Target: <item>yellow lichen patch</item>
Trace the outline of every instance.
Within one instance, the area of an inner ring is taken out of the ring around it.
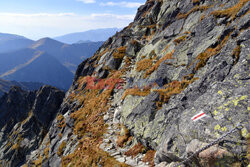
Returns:
[[[145,88],[147,89],[142,90],[138,88],[130,88],[132,89],[127,89],[124,93],[121,99],[122,99],[122,100],[126,98],[126,96],[130,95],[135,96],[146,96],[150,94],[150,88]]]
[[[242,96],[239,98],[238,96],[236,99],[232,100],[232,102],[236,107],[238,105],[239,101],[241,101],[247,98],[249,96]]]
[[[239,2],[235,5],[229,8],[224,10],[215,11],[214,10],[211,14],[215,16],[216,17],[227,17],[232,19],[233,20],[235,19],[237,14],[240,10],[249,0],[239,0]]]
[[[246,138],[248,134],[248,132],[246,128],[243,128],[241,131],[241,135]]]
[[[219,130],[224,132],[227,131],[227,127],[223,126],[225,127],[221,127],[218,123],[214,128],[215,131],[219,131]]]
[[[151,68],[147,70],[145,74],[145,78],[149,76],[151,74],[156,70],[157,70],[161,63],[166,60],[168,59],[172,59],[173,53],[176,51],[173,50],[172,52],[167,54],[164,56],[154,64]]]
[[[103,119],[103,116],[110,106],[108,103],[113,90],[115,86],[115,84],[109,89],[105,89],[101,92],[97,89],[85,89],[80,91],[77,96],[82,96],[84,107],[82,107],[77,111],[71,114],[71,117],[75,120],[74,125],[74,133],[78,135],[79,140],[79,144],[77,149],[72,153],[62,158],[62,166],[68,166],[70,163],[70,166],[96,166],[98,165],[106,167],[115,166],[119,166],[124,167],[128,165],[117,161],[107,153],[100,149],[99,147],[102,142],[103,135],[105,132],[107,127]],[[113,79],[120,78],[122,72],[116,71],[118,72],[113,72],[109,74],[108,79]]]
[[[246,95],[243,96],[231,98],[228,100],[230,101],[228,101],[222,105],[216,108],[217,109],[213,112],[215,116],[218,115],[219,112],[217,111],[222,111],[223,113],[223,110],[227,112],[228,111],[231,109],[234,111],[233,108],[237,106],[238,106],[239,102],[246,99],[248,96]],[[222,114],[221,116],[223,116]],[[229,119],[231,119],[230,117]]]
[[[216,109],[214,112],[215,117],[218,113],[218,111]]]
[[[195,6],[195,7],[190,10],[190,11],[185,14],[179,13],[177,16],[178,19],[186,18],[192,13],[199,11],[204,11],[208,9],[210,7],[208,6]]]
[[[223,127],[222,126],[221,131],[227,131],[227,127]]]
[[[223,95],[223,93],[220,89],[220,91],[218,91],[218,94]]]
[[[138,72],[143,71],[149,69],[152,65],[153,64],[152,59],[142,59],[141,61],[137,62],[136,67],[137,65],[136,69]]]
[[[123,57],[124,57],[126,53],[126,48],[128,47],[125,46],[124,46],[117,48],[117,50],[113,53],[113,57],[116,59],[123,59]]]
[[[214,129],[215,130],[220,130],[221,126],[219,124],[215,126]]]
[[[188,35],[183,35],[185,36],[182,36],[174,40],[174,43],[177,45],[186,40],[187,36]]]

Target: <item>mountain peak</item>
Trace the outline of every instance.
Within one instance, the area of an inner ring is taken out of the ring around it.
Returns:
[[[31,48],[36,49],[42,47],[58,47],[56,48],[61,47],[65,44],[63,43],[48,37],[46,37],[41,39],[40,39],[35,42],[35,43],[31,45]]]
[[[118,28],[102,28],[104,29],[100,29],[90,30],[82,32],[72,33],[57,37],[53,38],[55,39],[62,42],[70,44],[77,43],[79,41],[91,41],[95,42],[102,41],[106,41],[109,37],[114,35],[116,32],[122,30]]]

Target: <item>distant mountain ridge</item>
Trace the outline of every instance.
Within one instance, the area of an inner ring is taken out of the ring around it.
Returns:
[[[73,75],[77,67],[84,59],[88,58],[94,54],[103,43],[104,42],[87,42],[72,44],[72,45],[63,43],[50,38],[43,38],[37,41],[33,41],[26,45],[22,45],[22,46],[17,43],[15,48],[10,48],[7,53],[0,49],[0,78],[7,80],[15,80],[19,82],[39,82],[55,86],[61,89],[67,90],[72,83]],[[29,40],[24,37],[16,35],[1,34],[0,37],[0,48],[5,45],[4,41],[10,42],[12,38],[15,42],[18,39],[25,40]]]
[[[80,41],[91,41],[95,42],[102,41],[106,41],[109,37],[113,36],[116,32],[120,31],[122,29],[116,28],[105,28],[103,29],[99,29],[86,31],[82,32],[72,33],[61,36],[55,37],[54,39],[62,42],[65,43],[71,44],[76,43]]]
[[[21,82],[39,82],[55,86],[64,89],[68,89],[72,82],[73,74],[54,57],[45,52],[39,51],[29,48],[24,49],[8,53],[0,54],[0,78],[8,80],[15,80]]]
[[[16,50],[25,48],[32,44],[35,41],[26,38],[22,36],[11,34],[4,33],[0,33],[0,53],[2,53]]]
[[[91,57],[96,51],[103,43],[104,42],[90,42],[76,43],[71,45],[63,43],[53,39],[49,38],[44,38],[37,41],[30,46],[30,48],[41,51],[46,52],[56,58],[66,67],[73,73],[74,73],[76,69],[80,62],[81,62],[85,59]]]

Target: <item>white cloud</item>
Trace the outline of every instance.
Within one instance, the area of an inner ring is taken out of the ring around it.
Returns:
[[[72,13],[37,13],[33,14],[13,13],[0,13],[0,32],[7,33],[11,33],[25,36],[34,39],[45,37],[53,37],[66,34],[68,33],[85,31],[90,29],[107,28],[117,27],[119,28],[127,26],[132,20],[133,22],[134,15],[119,15],[107,13],[96,13],[89,15],[79,15]]]
[[[109,1],[111,2],[101,3],[99,4],[102,6],[116,6],[130,8],[137,8],[142,5],[143,5],[143,3],[131,2],[121,1],[123,2],[115,2]]]
[[[87,4],[93,3],[97,2],[94,0],[76,0]]]
[[[109,18],[113,18],[123,20],[133,20],[134,16],[135,15],[118,15],[106,13],[101,13],[103,14],[92,14],[90,15],[94,18],[100,17],[100,18],[104,17]]]

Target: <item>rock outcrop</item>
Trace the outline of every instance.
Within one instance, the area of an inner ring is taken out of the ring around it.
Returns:
[[[54,119],[56,115],[64,97],[64,92],[61,91],[53,87],[47,86],[43,86],[37,91],[30,92],[24,91],[19,87],[14,86],[0,100],[0,162],[0,166],[20,166],[26,162],[26,155],[38,148],[47,133],[51,123]]]
[[[77,69],[73,84],[67,93],[56,119],[52,123],[48,132],[38,149],[27,155],[26,165],[61,166],[164,166],[170,167],[179,165],[186,166],[246,166],[249,162],[249,108],[248,104],[249,98],[249,0],[220,1],[200,0],[147,0],[146,4],[139,8],[134,21],[120,32],[107,40],[94,56],[81,63]],[[189,162],[185,161],[192,154],[231,131],[235,130],[224,138],[195,156]],[[201,112],[205,113],[205,117],[197,121],[192,120],[193,116]]]

